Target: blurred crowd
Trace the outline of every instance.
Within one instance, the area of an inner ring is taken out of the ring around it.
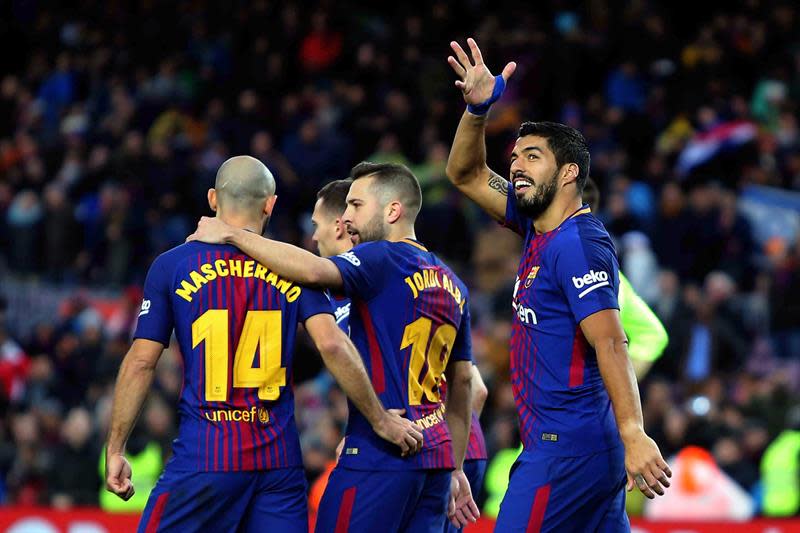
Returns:
[[[646,428],[668,456],[691,444],[710,450],[720,467],[744,489],[757,497],[763,451],[783,429],[800,390],[800,235],[763,231],[743,205],[743,191],[755,186],[775,189],[783,199],[800,192],[800,8],[793,2],[752,0],[721,7],[697,3],[690,15],[650,0],[622,3],[592,0],[573,10],[561,2],[543,2],[534,11],[511,3],[482,1],[393,5],[391,16],[372,4],[355,2],[140,2],[135,5],[85,0],[79,8],[16,0],[0,5],[0,43],[6,51],[0,85],[0,502],[67,506],[99,503],[101,450],[108,424],[112,384],[134,327],[144,273],[155,255],[183,242],[200,215],[209,213],[205,196],[222,161],[235,154],[249,154],[265,162],[276,176],[279,199],[267,232],[273,237],[311,247],[309,215],[317,189],[363,159],[408,164],[423,185],[424,206],[417,228],[419,238],[454,267],[472,290],[474,356],[491,392],[482,419],[490,454],[518,446],[517,422],[507,369],[513,283],[521,241],[489,220],[448,185],[444,172],[450,142],[464,107],[446,60],[450,40],[475,36],[491,69],[514,59],[520,66],[489,120],[487,144],[491,167],[505,175],[517,127],[522,120],[558,120],[580,129],[590,143],[593,176],[602,191],[601,217],[616,243],[622,270],[665,324],[670,344],[641,386]],[[346,400],[320,369],[319,358],[305,341],[296,356],[297,412],[309,481],[331,462],[346,419]],[[160,362],[154,389],[132,439],[132,450],[158,449],[162,460],[168,457],[177,422],[174,408],[181,382],[179,354],[169,348]],[[755,124],[753,136],[690,165],[680,163],[687,146],[731,123]]]

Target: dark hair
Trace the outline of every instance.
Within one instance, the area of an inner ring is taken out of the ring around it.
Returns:
[[[582,199],[583,203],[588,204],[592,211],[595,212],[599,209],[600,199],[600,195],[598,187],[592,178],[587,178],[582,194]]]
[[[563,124],[552,122],[525,122],[520,126],[518,137],[533,135],[545,138],[549,148],[554,154],[558,168],[568,163],[576,163],[580,169],[576,182],[578,193],[582,192],[590,172],[590,156],[586,140],[579,131]]]
[[[409,211],[411,220],[415,219],[421,207],[422,201],[421,189],[418,180],[410,170],[404,165],[391,163],[381,163],[361,162],[351,169],[350,179],[355,180],[366,177],[375,177],[375,183],[379,188],[383,201],[388,201],[387,192],[395,196]]]
[[[349,178],[342,180],[336,180],[327,184],[320,189],[317,194],[317,199],[323,201],[323,207],[332,214],[341,215],[345,210],[347,206],[346,202],[346,198],[352,182]]]

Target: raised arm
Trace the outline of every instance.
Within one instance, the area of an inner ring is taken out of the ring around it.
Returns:
[[[655,494],[664,495],[664,487],[669,487],[670,470],[663,458],[655,442],[645,434],[640,399],[636,379],[626,350],[627,340],[616,309],[607,309],[592,314],[581,321],[580,326],[586,339],[596,351],[598,366],[613,406],[619,432],[625,448],[625,463],[628,479],[627,487],[629,491],[636,485],[646,497],[653,499]]]
[[[421,449],[423,442],[423,435],[413,422],[401,417],[402,411],[385,410],[377,396],[367,375],[366,370],[355,346],[336,324],[331,314],[317,314],[305,321],[305,326],[321,355],[326,366],[349,398],[370,423],[377,434],[386,440],[400,447],[403,455],[413,454]]]
[[[187,238],[187,241],[197,240],[208,243],[231,244],[277,274],[300,284],[317,287],[340,289],[344,283],[339,270],[330,259],[323,258],[296,246],[262,237],[252,232],[230,226],[217,217],[202,217],[195,232]]]
[[[113,396],[111,420],[106,450],[106,488],[124,500],[130,499],[134,493],[134,487],[131,481],[132,474],[130,465],[124,456],[127,440],[139,415],[153,380],[156,364],[165,346],[157,342],[145,339],[136,339],[123,360],[118,375]]]
[[[448,160],[446,172],[450,181],[494,218],[499,221],[504,220],[510,183],[487,166],[486,159],[485,134],[487,103],[496,100],[502,91],[496,84],[500,82],[491,73],[485,65],[479,48],[471,37],[468,41],[472,56],[472,62],[456,41],[450,43],[456,57],[448,56],[448,62],[460,79],[455,82],[456,87],[460,89],[468,106],[459,123]],[[501,75],[503,85],[513,73],[517,65],[512,62],[506,65]]]

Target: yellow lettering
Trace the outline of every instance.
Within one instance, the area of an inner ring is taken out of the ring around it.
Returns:
[[[211,281],[217,278],[218,276],[212,265],[209,263],[204,263],[199,269],[205,274],[206,280]]]
[[[293,302],[298,298],[302,291],[301,287],[297,286],[295,286],[290,289],[286,295],[286,298],[289,303]]]
[[[238,410],[236,410],[231,412],[231,417],[233,421],[242,421],[242,412]]]
[[[242,265],[240,260],[231,259],[229,262],[230,276],[242,277]]]
[[[461,296],[460,287],[459,289],[456,285],[455,290],[454,298],[456,299],[456,302],[460,304],[461,300]]]
[[[282,294],[286,294],[287,290],[291,287],[292,283],[288,281],[283,279],[279,279],[278,283],[275,285],[276,289],[280,291]]]
[[[208,412],[204,412],[205,416],[208,420],[213,422],[217,421],[217,416],[216,418],[217,413],[215,412],[210,413]]]
[[[253,277],[253,273],[255,262],[251,260],[247,261],[246,260],[244,264],[244,268],[243,277],[244,277],[248,278]]]
[[[442,287],[441,283],[439,279],[439,272],[437,271],[432,271],[432,279],[435,285],[440,288]]]
[[[411,288],[413,295],[414,299],[416,299],[417,298],[419,293],[412,282],[410,277],[406,277],[404,280],[407,285]]]
[[[275,286],[279,279],[277,275],[273,272],[269,272],[265,280],[267,283],[271,283],[274,287]]]
[[[420,291],[424,290],[425,286],[424,285],[424,281],[422,276],[419,272],[415,272],[413,275],[413,279],[416,286],[419,291]]]
[[[190,278],[193,281],[198,290],[204,284],[208,283],[207,279],[196,271],[190,271]]]
[[[216,270],[220,277],[225,277],[229,275],[229,271],[226,267],[226,261],[221,259],[217,259],[215,263]]]
[[[246,410],[241,413],[241,420],[245,422],[250,422],[251,420],[250,411],[246,411]]]
[[[254,278],[255,277],[264,280],[265,277],[267,273],[267,269],[262,265],[261,264],[257,264],[255,268]]]
[[[185,280],[182,280],[181,284],[181,288],[176,289],[175,293],[179,296],[185,299],[186,301],[191,302],[193,297],[189,296],[198,290],[198,288],[192,285]]]
[[[448,276],[447,275],[443,275],[443,288],[449,292],[452,293],[452,287],[451,282]]]

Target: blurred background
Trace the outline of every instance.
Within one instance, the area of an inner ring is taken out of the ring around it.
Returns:
[[[690,11],[653,1],[548,1],[535,4],[479,1],[393,4],[391,13],[365,2],[81,1],[69,7],[34,0],[0,2],[0,49],[5,50],[0,78],[0,501],[6,506],[99,506],[114,511],[116,503],[101,495],[101,450],[108,424],[113,381],[135,325],[146,268],[157,254],[183,242],[200,216],[209,213],[205,196],[221,163],[230,156],[248,153],[266,163],[277,178],[279,199],[268,232],[272,237],[311,247],[309,218],[317,189],[361,160],[401,162],[413,169],[424,189],[424,205],[417,228],[419,238],[453,267],[471,289],[474,355],[490,392],[481,420],[491,459],[518,446],[517,420],[508,377],[510,302],[521,242],[492,222],[448,184],[444,172],[449,146],[464,106],[447,62],[450,40],[475,36],[492,70],[514,59],[519,66],[502,100],[492,108],[487,140],[490,166],[504,176],[517,128],[522,120],[557,120],[580,129],[590,143],[593,176],[602,191],[600,216],[615,239],[622,270],[666,326],[670,344],[640,385],[646,426],[666,457],[694,445],[709,453],[705,459],[746,493],[756,514],[764,514],[765,471],[783,470],[790,500],[783,515],[800,512],[800,375],[800,7],[794,2],[752,0],[694,4]],[[310,483],[330,464],[346,420],[345,396],[320,373],[321,360],[305,340],[296,354],[297,415]],[[177,429],[174,408],[182,381],[178,351],[169,348],[159,364],[156,383],[130,444],[140,484],[157,478]],[[503,495],[489,478],[481,505]],[[793,442],[773,455],[764,452],[781,439]],[[631,501],[630,513],[643,513],[641,502]]]

